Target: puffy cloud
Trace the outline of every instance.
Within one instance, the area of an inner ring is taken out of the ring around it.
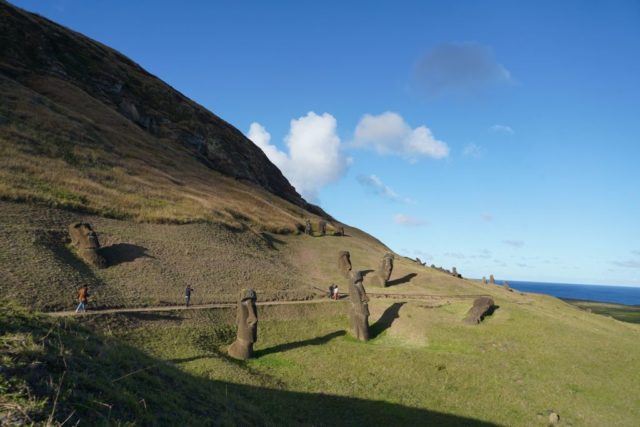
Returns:
[[[503,84],[510,84],[513,80],[509,71],[495,60],[493,53],[489,48],[476,43],[465,42],[467,43],[447,43],[436,46],[418,61],[415,71],[415,79],[420,88],[429,96],[434,96],[446,93],[469,95],[476,95],[488,87]]]
[[[415,227],[429,225],[426,221],[407,215],[398,213],[393,216],[393,222],[400,225],[409,226]]]
[[[411,199],[403,197],[397,193],[390,187],[383,183],[380,178],[375,175],[371,175],[367,176],[361,175],[356,178],[360,184],[374,192],[374,193],[386,198],[396,201],[407,203],[413,203],[415,202]]]
[[[444,158],[449,154],[449,148],[446,143],[435,139],[430,129],[425,126],[420,126],[412,129],[398,113],[388,111],[376,116],[368,114],[364,115],[356,126],[354,138],[354,145],[358,147],[371,147],[381,154],[396,154],[414,160],[419,157],[430,157],[436,159]]]
[[[479,158],[482,156],[483,150],[479,146],[474,143],[469,143],[464,147],[463,151],[463,155],[466,157]]]
[[[503,240],[503,243],[513,247],[523,247],[525,243],[521,240]]]
[[[313,201],[317,200],[317,194],[319,189],[343,176],[350,162],[343,154],[341,150],[341,142],[337,132],[337,123],[335,118],[327,113],[320,115],[310,111],[306,116],[291,120],[289,133],[285,138],[285,143],[288,149],[288,153],[282,151],[270,143],[271,137],[263,126],[255,122],[251,124],[247,135],[283,173],[291,182],[294,187],[306,198]]]
[[[513,135],[515,132],[510,126],[497,124],[490,127],[489,128],[489,132],[503,134],[509,135]]]

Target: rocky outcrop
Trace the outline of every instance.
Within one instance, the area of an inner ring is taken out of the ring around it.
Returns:
[[[114,112],[129,119],[158,144],[169,144],[192,155],[207,166],[225,175],[254,184],[322,217],[329,217],[319,208],[309,204],[300,196],[275,165],[271,163],[263,151],[243,135],[239,130],[146,71],[133,61],[116,51],[84,36],[41,17],[0,1],[0,75],[16,82],[20,85],[38,92],[37,82],[45,79],[59,81],[77,88]],[[47,95],[62,107],[74,111],[77,107],[68,96],[69,91],[64,89],[59,93],[51,93]],[[96,127],[79,129],[80,135],[96,131]],[[48,91],[56,91],[56,85],[47,84]],[[51,129],[51,134],[56,134],[56,129]],[[50,126],[44,120],[42,126]]]

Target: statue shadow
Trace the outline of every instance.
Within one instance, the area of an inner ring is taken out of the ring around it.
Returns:
[[[273,235],[266,232],[263,232],[259,235],[263,238],[270,249],[279,250],[276,244],[280,245],[284,245],[287,243],[286,242],[273,236]]]
[[[360,271],[364,278],[367,274],[374,272],[376,270],[371,269],[368,269],[366,270],[362,270]]]
[[[338,337],[346,335],[346,331],[342,330],[339,330],[320,337],[277,345],[269,348],[254,351],[254,357],[257,358],[270,354],[282,352],[312,345],[322,345]]]
[[[104,256],[107,261],[108,266],[114,266],[122,263],[131,262],[139,258],[155,258],[146,253],[147,249],[141,246],[125,243],[120,243],[112,245],[100,249],[100,254]]]
[[[399,318],[399,312],[401,308],[406,302],[397,302],[399,303],[394,303],[386,309],[378,320],[374,324],[370,326],[370,338],[372,339],[377,337],[391,326],[395,319]]]
[[[417,276],[417,273],[410,273],[404,276],[387,282],[387,287],[398,285],[410,282],[413,278]]]

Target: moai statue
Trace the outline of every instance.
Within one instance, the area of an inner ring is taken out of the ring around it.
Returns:
[[[327,222],[323,220],[320,220],[319,223],[319,231],[322,236],[325,236],[326,234],[326,230]]]
[[[343,226],[338,226],[340,227],[337,227],[333,234],[335,235],[333,236],[343,236],[345,235],[344,228]]]
[[[487,284],[487,280],[485,276],[483,276],[482,279],[482,284],[485,285]]]
[[[458,276],[457,268],[454,266],[453,268],[452,266],[451,274],[456,277]]]
[[[305,219],[305,234],[310,235],[312,235],[312,227],[311,222],[308,218],[306,221]]]
[[[349,278],[352,267],[350,259],[350,253],[347,251],[340,251],[338,258],[338,269],[341,275],[345,277],[345,278]]]
[[[485,316],[492,314],[495,309],[495,305],[493,299],[489,297],[480,297],[475,299],[473,305],[467,313],[467,315],[464,320],[465,323],[470,324],[479,324],[483,320]]]
[[[489,282],[490,284],[495,285],[495,280],[493,275],[491,274],[489,278]]]
[[[69,225],[68,229],[72,244],[76,249],[78,253],[85,261],[94,266],[100,268],[104,268],[108,266],[106,260],[99,252],[100,246],[97,235],[93,230],[90,224],[77,222]]]
[[[253,345],[257,340],[257,326],[258,320],[256,306],[257,295],[253,289],[242,289],[240,293],[237,308],[237,338],[228,349],[228,355],[236,359],[243,360],[249,359],[253,354]]]
[[[391,276],[393,268],[394,255],[390,253],[386,253],[383,257],[380,264],[379,268],[374,277],[374,281],[379,285],[384,287],[388,287],[388,282]]]
[[[356,338],[361,341],[369,341],[369,326],[368,322],[369,312],[368,305],[369,299],[363,285],[363,274],[359,271],[352,273],[349,288],[349,296],[351,304],[351,324],[353,332]]]

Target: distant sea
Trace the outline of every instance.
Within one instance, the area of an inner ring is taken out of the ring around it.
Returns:
[[[520,291],[546,294],[561,298],[614,303],[629,305],[640,305],[640,287],[620,286],[587,285],[579,284],[546,283],[538,282],[514,281],[506,280],[511,287]],[[501,284],[501,281],[496,280],[496,282]]]

